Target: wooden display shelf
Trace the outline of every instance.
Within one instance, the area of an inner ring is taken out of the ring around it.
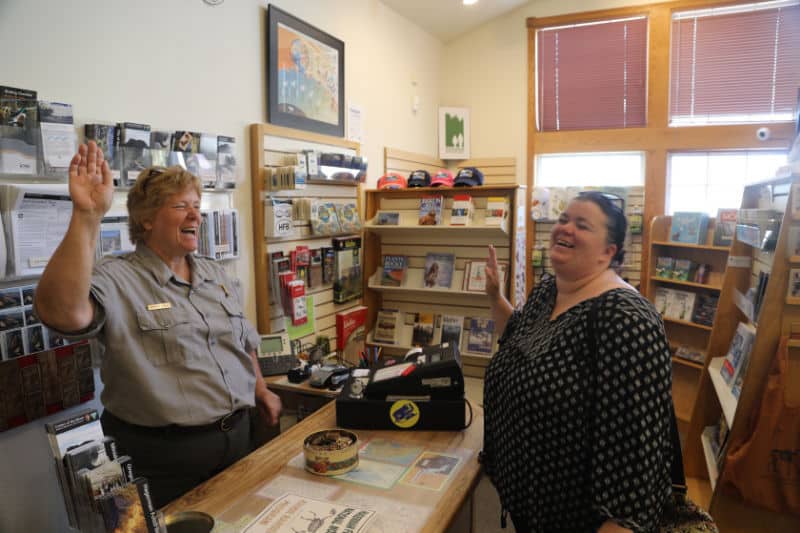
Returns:
[[[653,281],[661,282],[700,288],[717,291],[721,291],[721,286],[708,284],[699,283],[693,282],[660,277],[656,276],[652,276],[649,278]]]
[[[788,259],[789,263],[794,264],[800,264],[800,255],[790,255]]]
[[[380,283],[382,271],[381,268],[371,276],[369,280],[368,287],[372,290],[389,293],[402,293],[420,296],[423,300],[433,295],[457,298],[462,301],[466,299],[465,304],[474,303],[475,299],[482,300],[486,298],[486,294],[482,292],[466,291],[456,288],[424,287],[422,279],[424,273],[424,269],[418,268],[408,268],[403,285],[399,286],[387,286]],[[453,287],[461,287],[463,284],[463,270],[454,270],[452,280]]]
[[[464,226],[460,226],[438,225],[434,226],[418,225],[381,225],[369,223],[363,226],[364,230],[383,236],[384,235],[418,237],[424,239],[429,237],[444,236],[456,239],[460,239],[466,236],[483,238],[498,239],[508,239],[508,232],[505,228],[497,226],[480,226],[476,225]]]
[[[662,319],[666,322],[678,324],[692,327],[708,331],[712,331],[712,327],[699,324],[694,322],[676,319],[666,317],[662,315]]]
[[[726,253],[730,251],[730,246],[718,246],[702,244],[692,244],[669,241],[653,241],[652,246],[665,246],[679,248],[684,248],[715,251],[726,252]]]
[[[715,489],[717,480],[719,476],[716,457],[712,449],[711,440],[714,427],[709,425],[702,433],[701,440],[704,453],[709,480],[712,492]]]
[[[701,371],[704,367],[703,364],[687,359],[677,356],[672,356],[673,363],[679,364],[687,367],[696,369]]]
[[[712,358],[709,364],[708,369],[709,376],[713,384],[728,427],[732,427],[738,401],[733,395],[730,388],[721,375],[720,371],[725,358],[723,357]]]

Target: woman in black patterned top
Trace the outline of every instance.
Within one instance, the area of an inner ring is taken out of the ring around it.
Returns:
[[[648,532],[655,529],[663,506],[671,494],[671,356],[660,317],[651,304],[618,276],[613,267],[621,263],[627,225],[623,212],[604,193],[587,192],[573,199],[552,229],[549,252],[555,276],[544,275],[521,311],[514,311],[499,290],[495,251],[490,246],[487,270],[487,288],[498,333],[502,333],[497,354],[493,357],[485,376],[484,406],[485,410],[484,467],[498,491],[503,508],[501,522],[509,512],[517,531],[611,532],[622,531]]]

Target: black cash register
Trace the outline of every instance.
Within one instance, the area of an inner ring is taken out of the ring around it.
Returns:
[[[356,372],[350,377],[336,401],[337,425],[344,428],[422,430],[459,430],[465,428],[465,414],[464,381],[460,358],[456,347],[445,344],[422,348],[421,352],[412,354],[403,362],[363,372],[368,375],[360,375]]]

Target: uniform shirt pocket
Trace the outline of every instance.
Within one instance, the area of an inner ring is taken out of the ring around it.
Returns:
[[[240,346],[244,349],[246,343],[244,322],[245,318],[242,308],[234,303],[226,300],[222,300],[221,304],[231,323],[231,329],[234,339],[236,339]]]
[[[181,342],[181,338],[187,338],[193,333],[189,315],[182,309],[162,309],[155,311],[137,311],[137,319],[141,337],[142,346],[148,359],[156,366],[184,363],[187,357],[185,347]]]

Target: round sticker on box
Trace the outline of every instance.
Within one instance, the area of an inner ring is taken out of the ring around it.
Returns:
[[[393,403],[390,409],[390,418],[392,423],[398,427],[405,429],[413,427],[418,423],[420,416],[420,411],[418,406],[413,401],[407,400],[398,400]]]

